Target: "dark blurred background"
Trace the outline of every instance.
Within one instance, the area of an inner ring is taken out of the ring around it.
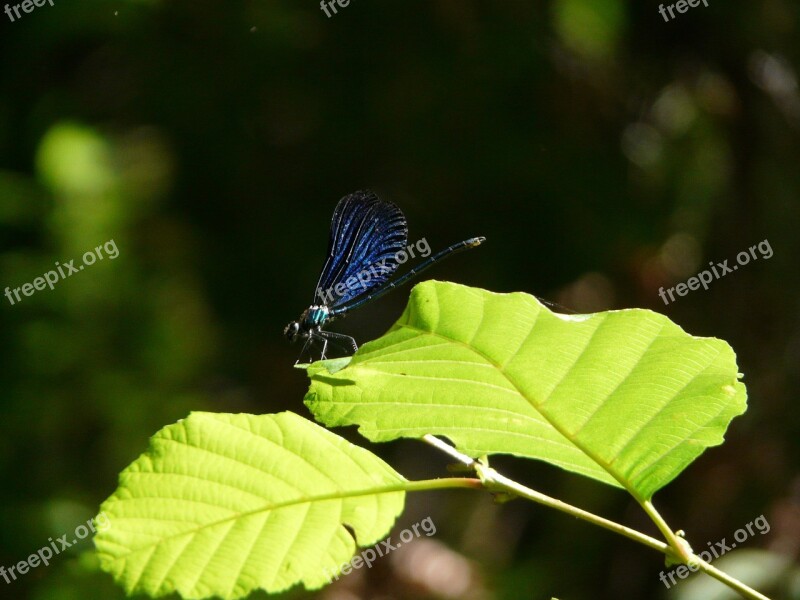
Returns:
[[[665,313],[692,334],[724,338],[735,348],[749,393],[749,411],[732,423],[725,446],[709,450],[654,499],[671,526],[685,529],[696,550],[727,537],[763,513],[771,527],[715,563],[776,598],[800,598],[800,440],[800,279],[796,262],[800,249],[800,184],[799,5],[792,0],[711,0],[665,23],[656,3],[615,0],[352,2],[328,18],[315,1],[55,1],[13,21],[0,12],[0,288],[15,288],[113,239],[120,253],[13,304],[0,296],[0,565],[11,566],[91,517],[116,485],[117,474],[145,449],[150,435],[194,410],[261,413],[291,410],[304,415],[305,373],[292,368],[300,347],[288,345],[280,331],[310,303],[327,244],[329,218],[340,196],[367,187],[403,207],[413,242],[424,236],[435,250],[472,235],[487,235],[485,246],[439,264],[425,275],[499,291],[524,290],[579,312],[642,306]],[[333,600],[429,598],[510,599],[726,598],[702,575],[667,592],[659,578],[664,558],[623,538],[524,501],[499,506],[480,493],[413,494],[395,532],[430,515],[438,532],[318,593],[289,592],[285,597]],[[0,597],[33,599],[122,598],[124,594],[98,569],[88,540],[0,589]],[[500,459],[503,471],[540,490],[654,535],[656,530],[625,493],[539,463]],[[658,291],[765,240],[775,252],[665,306]],[[363,341],[379,336],[399,317],[410,289],[405,287],[335,326]],[[447,460],[422,444],[404,441],[372,448],[408,477],[442,476]],[[337,432],[367,447],[351,430]]]

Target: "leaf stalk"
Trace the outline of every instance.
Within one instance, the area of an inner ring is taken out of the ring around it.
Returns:
[[[687,541],[677,535],[668,525],[649,500],[639,501],[643,508],[659,529],[669,543],[663,542],[645,534],[536,491],[506,477],[481,462],[461,453],[453,447],[432,435],[426,435],[421,439],[430,445],[444,452],[459,462],[474,469],[480,480],[465,480],[468,481],[479,481],[484,488],[493,493],[501,492],[512,494],[555,509],[623,536],[664,554],[668,561],[678,564],[690,564],[734,590],[748,600],[771,600],[767,597],[742,582],[712,566],[695,555]],[[450,483],[447,487],[469,487],[462,484],[454,485]],[[434,481],[450,482],[463,480],[443,479]]]

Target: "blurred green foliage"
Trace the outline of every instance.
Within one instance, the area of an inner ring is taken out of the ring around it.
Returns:
[[[773,528],[747,545],[796,562],[800,537],[800,339],[798,258],[800,126],[798,4],[787,0],[717,2],[665,24],[655,4],[617,0],[354,2],[329,19],[314,1],[57,2],[12,22],[0,14],[0,287],[15,288],[113,238],[120,257],[98,263],[13,305],[0,296],[1,397],[0,404],[0,565],[10,566],[91,517],[153,432],[195,410],[262,413],[290,409],[303,414],[304,375],[291,368],[299,349],[285,345],[280,329],[308,305],[323,257],[330,213],[341,195],[367,186],[402,206],[409,219],[411,239],[426,237],[434,248],[480,233],[489,239],[480,250],[449,260],[430,275],[499,291],[526,290],[580,312],[636,305],[660,310],[694,334],[725,338],[736,350],[749,392],[750,410],[730,428],[728,444],[708,452],[655,499],[665,516],[697,545],[720,539],[763,512]],[[515,502],[499,507],[479,495],[437,493],[412,498],[400,527],[430,515],[440,529],[429,551],[448,560],[452,586],[438,586],[410,563],[386,561],[315,596],[411,598],[661,598],[660,557],[578,522]],[[0,589],[0,598],[122,598],[107,576],[98,573],[86,542]],[[548,468],[507,460],[501,468],[529,485],[645,530],[647,521],[625,495]],[[665,307],[656,293],[766,238],[775,253]],[[381,334],[400,314],[408,289],[360,311],[338,326],[363,341]],[[400,442],[377,450],[408,478],[441,475],[444,461],[419,444]],[[777,597],[800,597],[795,584],[768,584]]]

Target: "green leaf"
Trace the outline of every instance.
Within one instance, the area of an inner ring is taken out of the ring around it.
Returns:
[[[301,582],[309,590],[326,584],[353,555],[357,545],[344,523],[353,531],[360,546],[372,545],[386,534],[403,508],[405,479],[374,455],[290,412],[264,416],[198,413],[163,429],[152,438],[148,451],[121,473],[119,489],[101,506],[111,525],[94,538],[103,569],[111,573],[129,591],[158,596],[177,591],[183,598],[240,598],[259,588],[274,593]]]
[[[323,361],[308,367],[312,383],[305,401],[319,421],[329,426],[358,424],[360,433],[375,442],[433,434],[447,436],[461,451],[473,457],[502,453],[543,460],[600,481],[625,488],[643,501],[675,477],[709,446],[720,444],[730,420],[746,411],[746,391],[738,376],[734,352],[723,340],[690,336],[665,316],[646,310],[620,310],[587,315],[562,315],[551,312],[532,296],[523,293],[499,294],[449,283],[430,281],[415,286],[404,314],[386,335],[361,347],[347,366],[331,374]]]

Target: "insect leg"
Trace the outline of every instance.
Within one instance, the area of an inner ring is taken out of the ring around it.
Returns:
[[[335,332],[320,330],[318,333],[320,337],[333,342],[340,347],[353,353],[357,352],[358,345],[353,337],[343,334]]]

